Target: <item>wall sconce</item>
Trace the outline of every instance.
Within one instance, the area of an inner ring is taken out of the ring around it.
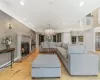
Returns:
[[[10,23],[9,25],[9,29],[11,30],[12,29],[12,25]]]

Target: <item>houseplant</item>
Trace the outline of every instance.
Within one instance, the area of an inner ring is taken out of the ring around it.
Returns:
[[[6,45],[6,49],[9,49],[11,44],[12,44],[12,37],[10,36],[3,38],[3,42],[2,43]]]

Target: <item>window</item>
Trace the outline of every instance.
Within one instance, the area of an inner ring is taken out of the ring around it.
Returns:
[[[53,38],[53,42],[56,42],[56,35],[54,35]]]
[[[61,42],[61,33],[59,33],[55,35],[53,37],[53,42]]]
[[[78,42],[83,42],[83,36],[78,36]]]
[[[39,33],[39,44],[41,44],[41,42],[44,42],[44,35],[40,35]]]
[[[57,36],[57,42],[61,42],[61,33],[58,33]]]
[[[76,44],[76,41],[77,37],[76,36],[72,36],[71,39],[72,40],[72,44]]]

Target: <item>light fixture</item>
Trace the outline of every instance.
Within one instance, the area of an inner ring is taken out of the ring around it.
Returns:
[[[62,24],[67,24],[63,22]]]
[[[26,20],[26,18],[23,19]]]
[[[70,29],[66,30],[69,32],[72,30]]]
[[[49,28],[45,30],[45,34],[48,36],[54,35],[55,33],[55,31],[54,30],[50,28],[50,24],[49,23]]]
[[[29,21],[29,25],[32,25],[31,21],[30,23]]]
[[[84,2],[82,0],[79,5],[80,7],[84,5]]]
[[[12,25],[10,23],[9,25],[9,30],[11,30],[12,29]]]
[[[20,3],[23,7],[24,6],[24,2],[25,1],[21,0]]]

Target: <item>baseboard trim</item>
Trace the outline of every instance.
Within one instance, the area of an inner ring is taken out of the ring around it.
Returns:
[[[0,66],[0,69],[7,65],[11,64],[11,61],[9,61],[4,64]],[[18,60],[17,56],[15,59],[14,57],[14,61]]]

